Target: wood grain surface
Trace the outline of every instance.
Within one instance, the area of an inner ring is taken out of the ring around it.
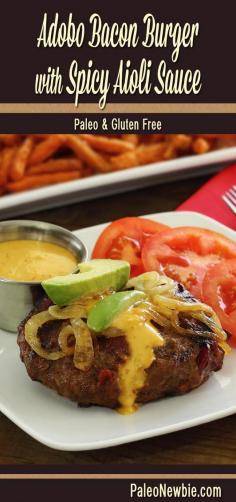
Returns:
[[[236,415],[197,427],[164,436],[112,448],[87,452],[65,452],[53,450],[40,444],[31,438],[7,419],[4,415],[0,414],[0,464],[101,464],[105,463],[120,464],[236,464]],[[71,230],[93,225],[129,215],[136,215],[173,210],[199,188],[208,179],[205,177],[155,186],[132,192],[80,203],[65,207],[49,210],[31,214],[25,217],[29,219],[42,220],[61,225]]]

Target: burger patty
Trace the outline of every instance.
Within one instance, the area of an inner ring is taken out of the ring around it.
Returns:
[[[47,309],[50,304],[49,299],[44,299],[22,323],[19,327],[18,337],[21,359],[25,365],[28,373],[32,380],[38,381],[65,397],[77,402],[80,406],[97,405],[113,408],[117,407],[119,403],[119,382],[118,377],[119,365],[123,363],[129,354],[129,348],[125,336],[118,336],[109,338],[102,336],[93,336],[94,350],[94,359],[91,368],[86,371],[78,370],[74,365],[72,356],[66,356],[55,361],[46,360],[35,353],[25,340],[24,329],[26,321],[33,315],[40,311]],[[223,364],[224,352],[218,345],[216,341],[197,335],[193,336],[181,336],[172,330],[162,328],[162,335],[165,341],[164,345],[155,350],[155,359],[146,372],[145,386],[138,392],[136,402],[143,403],[155,400],[170,395],[184,394],[199,386],[208,379],[211,372],[220,370]],[[58,335],[64,321],[56,320],[45,323],[38,333],[42,347],[49,351],[58,350]],[[204,330],[204,326],[193,320],[192,324],[198,333]],[[189,327],[190,320],[182,318],[183,327]]]

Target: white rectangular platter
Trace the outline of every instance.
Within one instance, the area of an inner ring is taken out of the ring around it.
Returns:
[[[14,194],[5,195],[0,197],[0,219],[7,218],[52,207],[58,207],[77,202],[123,192],[151,185],[154,183],[162,183],[169,180],[177,180],[214,172],[221,166],[225,166],[230,162],[236,160],[236,147],[230,147],[200,155],[190,156],[167,161],[160,162],[125,170],[86,178],[58,184]]]
[[[73,403],[59,396],[52,391],[38,383],[31,381],[27,375],[24,365],[20,361],[18,348],[15,335],[0,330],[0,411],[27,433],[37,440],[53,448],[63,450],[89,450],[103,448],[161,435],[198,425],[224,417],[236,412],[236,350],[232,351],[231,355],[226,357],[222,371],[213,374],[209,380],[199,388],[186,395],[167,398],[143,406],[134,414],[130,416],[123,416],[112,410],[98,407],[79,408]],[[174,226],[190,225],[211,229],[220,232],[232,239],[236,240],[236,233],[232,230],[209,218],[193,212],[174,212],[149,215],[152,219]],[[104,225],[99,225],[75,232],[85,243],[90,252]]]

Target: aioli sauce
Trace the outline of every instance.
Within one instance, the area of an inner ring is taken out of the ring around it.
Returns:
[[[21,281],[32,281],[39,282],[57,275],[65,275],[74,271],[77,265],[77,261],[74,255],[62,246],[52,243],[42,241],[30,240],[15,240],[13,241],[8,241],[0,242],[0,278]]]
[[[125,362],[119,367],[119,379],[120,393],[119,400],[120,406],[117,410],[122,414],[128,415],[135,412],[137,408],[135,401],[138,391],[144,386],[146,377],[146,369],[150,367],[155,358],[154,349],[164,344],[164,340],[159,332],[148,320],[141,307],[139,308],[132,308],[123,313],[113,322],[113,326],[125,332],[127,341],[129,346],[130,354]]]

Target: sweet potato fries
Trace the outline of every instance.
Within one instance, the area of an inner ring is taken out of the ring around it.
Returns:
[[[59,134],[50,135],[44,134],[25,135],[9,134],[0,134],[0,194],[3,195],[10,192],[18,192],[34,188],[77,179],[100,173],[107,173],[188,155],[195,154],[201,154],[221,147],[236,145],[236,134],[226,135],[207,134],[195,135],[176,134],[172,135],[158,134],[140,135],[136,134],[104,135],[80,134],[81,135]]]

